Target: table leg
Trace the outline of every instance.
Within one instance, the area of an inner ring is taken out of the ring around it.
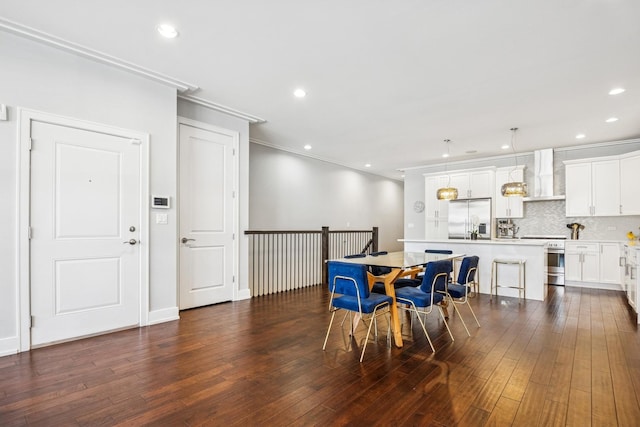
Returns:
[[[384,282],[386,294],[393,299],[393,303],[390,308],[391,325],[391,329],[394,336],[394,340],[397,347],[401,348],[403,344],[401,329],[401,324],[396,301],[394,283],[402,271],[401,269],[394,269],[386,275]]]

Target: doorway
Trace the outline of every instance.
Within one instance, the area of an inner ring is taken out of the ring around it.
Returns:
[[[236,284],[238,251],[236,243],[237,227],[237,199],[238,153],[239,133],[183,118],[179,118],[180,183],[180,206],[179,210],[180,248],[180,309],[193,308],[232,300]]]
[[[41,113],[22,110],[20,114],[20,256],[21,350],[121,329],[146,324],[148,286],[146,273],[148,264],[147,227],[147,134]]]

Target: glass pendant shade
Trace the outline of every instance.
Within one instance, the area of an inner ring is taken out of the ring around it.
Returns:
[[[527,184],[523,182],[508,182],[503,184],[501,188],[501,192],[502,196],[509,197],[525,197],[527,194]]]
[[[454,200],[458,198],[458,192],[457,188],[449,187],[442,187],[444,188],[439,188],[437,191],[436,196],[438,200]]]

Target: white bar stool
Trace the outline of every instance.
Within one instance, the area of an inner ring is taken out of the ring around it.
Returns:
[[[493,299],[494,287],[495,289],[495,296],[498,297],[498,287],[518,289],[519,299],[526,299],[526,277],[525,273],[526,261],[525,259],[507,259],[497,258],[492,261],[491,280],[491,286],[490,299]],[[516,286],[508,285],[500,285],[498,281],[498,267],[501,265],[518,265],[518,282]]]

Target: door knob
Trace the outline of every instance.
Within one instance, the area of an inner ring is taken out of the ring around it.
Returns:
[[[189,241],[194,241],[197,239],[194,239],[183,237],[181,240],[182,243],[185,244]]]
[[[124,243],[122,244],[127,244],[134,245],[138,243],[136,239],[131,239],[127,241],[122,242]]]

